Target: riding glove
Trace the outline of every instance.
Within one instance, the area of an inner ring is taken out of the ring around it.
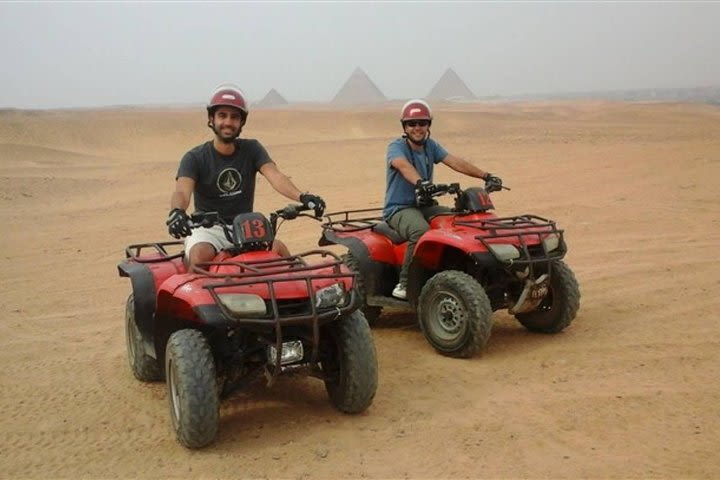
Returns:
[[[179,239],[191,235],[190,218],[185,211],[179,208],[174,208],[169,214],[166,223],[170,235],[177,239]]]
[[[421,179],[416,182],[415,187],[415,194],[418,207],[419,206],[427,206],[433,204],[432,196],[437,190],[437,188],[431,181]]]
[[[314,210],[316,217],[321,217],[325,211],[326,205],[323,199],[316,195],[309,193],[304,193],[300,195],[300,202],[306,207]]]
[[[489,193],[502,190],[502,178],[495,176],[488,172],[483,178],[485,182],[485,190]]]

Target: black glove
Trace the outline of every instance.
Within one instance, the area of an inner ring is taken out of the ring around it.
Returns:
[[[416,201],[418,206],[427,206],[433,204],[432,195],[434,193],[437,191],[437,188],[431,181],[421,179],[416,182],[415,187],[415,191]]]
[[[170,235],[177,239],[179,239],[191,235],[190,218],[185,211],[179,208],[171,209],[166,222]]]
[[[489,193],[502,190],[502,179],[487,172],[483,179],[485,182],[485,190]]]
[[[306,207],[314,210],[316,217],[321,217],[325,211],[326,205],[323,199],[316,195],[309,193],[304,193],[300,195],[300,202]]]

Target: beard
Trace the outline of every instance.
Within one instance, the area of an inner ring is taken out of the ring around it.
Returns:
[[[234,142],[234,141],[239,135],[241,131],[242,127],[236,128],[238,129],[224,128],[223,130],[219,130],[213,126],[213,129],[218,139],[223,143],[229,144]]]
[[[231,128],[224,128],[220,130],[216,127],[214,123],[208,121],[208,127],[210,127],[215,134],[216,137],[223,143],[233,143],[238,136],[240,136],[240,132],[242,132],[242,125],[235,130]]]
[[[423,133],[422,135],[418,135],[409,133],[406,133],[406,137],[413,143],[417,145],[423,145],[426,141],[428,136],[427,133]]]

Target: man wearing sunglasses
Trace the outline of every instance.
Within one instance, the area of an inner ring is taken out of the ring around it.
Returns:
[[[450,153],[436,141],[430,138],[430,128],[432,121],[431,107],[424,100],[414,99],[405,103],[401,110],[401,123],[404,133],[402,137],[391,142],[388,147],[386,158],[386,189],[383,219],[404,238],[408,241],[398,283],[391,294],[398,299],[407,299],[406,285],[409,267],[417,241],[429,228],[428,220],[439,213],[449,211],[448,207],[438,206],[435,201],[428,203],[418,199],[427,198],[434,191],[433,178],[433,169],[435,164],[441,163],[462,174],[481,179],[497,188],[503,184],[501,179]]]

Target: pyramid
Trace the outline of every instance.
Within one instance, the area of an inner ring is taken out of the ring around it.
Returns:
[[[288,101],[278,92],[273,88],[260,100],[254,106],[258,108],[271,108],[275,106],[284,105],[288,104]]]
[[[387,100],[385,96],[363,70],[358,67],[354,71],[332,100],[332,103],[341,104],[358,104],[379,103]]]
[[[471,100],[477,98],[467,86],[451,68],[448,68],[426,97],[431,100]]]

